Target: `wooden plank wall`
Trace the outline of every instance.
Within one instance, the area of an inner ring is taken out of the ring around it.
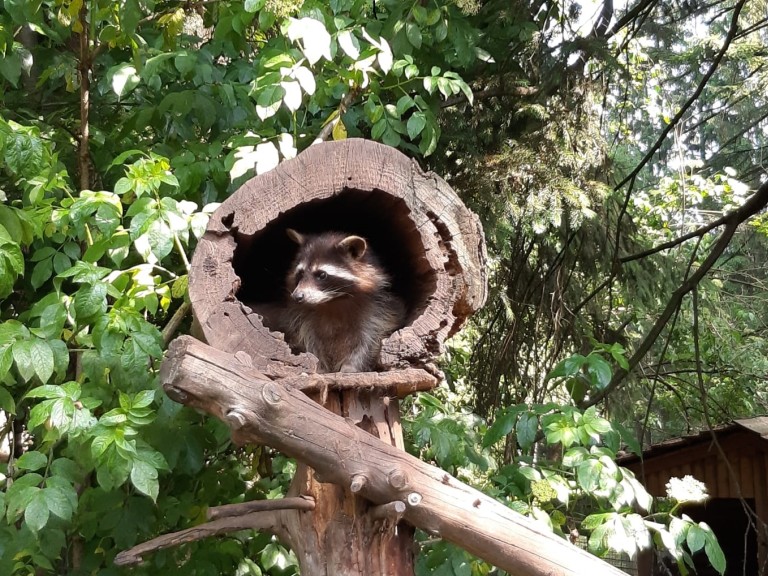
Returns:
[[[768,518],[768,441],[757,434],[746,430],[737,430],[723,435],[718,441],[727,458],[727,462],[722,458],[720,451],[712,440],[684,445],[656,456],[652,454],[643,461],[625,465],[632,470],[652,496],[666,496],[666,485],[670,478],[690,475],[705,483],[711,498],[738,498],[755,499],[755,512],[761,521],[758,530],[759,566],[766,566],[768,559],[768,542],[765,529]]]

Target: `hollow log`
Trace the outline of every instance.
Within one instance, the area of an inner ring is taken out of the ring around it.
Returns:
[[[268,330],[270,311],[284,298],[286,273],[297,248],[284,232],[288,227],[306,233],[334,230],[365,236],[393,278],[393,291],[407,303],[407,325],[384,341],[380,360],[382,368],[431,365],[442,350],[443,341],[458,330],[467,318],[482,306],[487,296],[486,254],[483,234],[478,219],[439,176],[423,172],[417,163],[392,148],[368,140],[352,139],[313,146],[295,158],[249,181],[217,209],[193,256],[188,286],[199,336],[218,349],[250,353],[254,367],[268,374],[284,374],[292,367],[309,372],[316,370],[317,360],[309,354],[293,353],[279,332]]]
[[[408,523],[441,537],[517,576],[620,576],[624,573],[555,535],[535,522],[515,512],[503,504],[464,484],[444,471],[429,465],[362,430],[352,422],[323,408],[302,393],[270,381],[253,368],[238,363],[233,356],[205,345],[190,337],[181,337],[172,343],[161,373],[163,386],[170,397],[189,406],[206,411],[229,424],[238,442],[266,443],[312,467],[322,479],[344,490],[357,483],[356,492],[372,504],[371,517],[402,516]],[[291,531],[291,525],[301,525],[301,517],[318,513],[293,509],[283,511],[279,525],[287,528],[289,543],[298,554],[311,554],[301,532]],[[397,564],[381,563],[374,574],[402,574]],[[301,568],[311,574],[326,573],[324,566],[311,564]],[[350,574],[349,566],[336,564],[331,574]],[[370,549],[357,549],[359,555],[370,555]],[[361,566],[367,561],[360,557]]]

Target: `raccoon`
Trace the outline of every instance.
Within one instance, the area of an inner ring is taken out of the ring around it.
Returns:
[[[319,359],[321,372],[361,372],[375,370],[380,352],[382,340],[403,325],[405,317],[405,305],[390,289],[390,278],[364,239],[360,236],[331,232],[316,234],[303,234],[289,228],[286,233],[300,247],[285,279],[289,293],[286,322],[286,333],[290,343],[315,355]]]

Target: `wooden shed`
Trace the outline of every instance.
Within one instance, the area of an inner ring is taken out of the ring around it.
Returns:
[[[726,576],[747,575],[768,576],[768,534],[765,529],[768,518],[768,415],[754,418],[738,420],[710,431],[673,439],[654,445],[644,451],[642,459],[634,455],[620,459],[620,464],[632,470],[653,496],[666,496],[666,485],[670,478],[690,475],[705,483],[710,499],[703,504],[686,506],[682,511],[696,521],[703,521],[710,525],[717,536],[727,559]],[[703,557],[697,559],[697,573],[701,576],[716,575]],[[650,570],[639,576],[649,576],[656,573]]]

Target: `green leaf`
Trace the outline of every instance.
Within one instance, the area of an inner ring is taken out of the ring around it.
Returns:
[[[588,541],[588,550],[594,555],[601,556],[609,550],[608,541],[613,532],[612,523],[605,522],[594,529],[590,535]]]
[[[704,549],[708,559],[713,568],[720,574],[724,574],[726,569],[726,559],[722,549],[719,544],[715,535],[709,525],[704,522],[700,522],[698,528],[704,532],[706,540]]]
[[[12,51],[11,53],[3,56],[0,60],[0,74],[13,85],[14,88],[18,88],[18,82],[21,75],[21,59],[18,53]]]
[[[689,529],[686,536],[686,543],[691,553],[694,553],[704,548],[706,541],[706,532],[698,526],[694,524]]]
[[[53,261],[51,257],[38,262],[34,267],[30,278],[31,284],[35,289],[39,288],[52,276],[53,270]]]
[[[63,486],[55,486],[53,487],[47,487],[42,490],[42,494],[49,511],[58,517],[64,520],[70,520],[72,515],[73,511],[71,502],[74,500],[76,503],[77,496],[73,488],[68,487],[69,495]]]
[[[411,12],[416,22],[423,25],[426,24],[427,18],[427,9],[419,4],[415,4],[412,9]]]
[[[615,517],[617,515],[611,511],[607,513],[597,513],[588,515],[582,522],[581,527],[585,530],[591,531],[595,529],[599,526],[603,524],[607,521]]]
[[[264,8],[265,0],[244,0],[243,8],[250,13],[255,13]]]
[[[52,376],[54,369],[54,357],[52,349],[45,340],[37,339],[33,339],[30,344],[29,351],[30,357],[34,367],[35,372],[42,383],[46,383]]]
[[[418,395],[418,403],[423,406],[431,407],[441,412],[446,412],[446,408],[444,404],[437,398],[433,395],[428,393],[423,393]]]
[[[542,417],[542,425],[544,429],[547,442],[551,444],[561,443],[566,449],[574,444],[578,439],[578,428],[574,425],[573,421],[562,414],[554,414]]]
[[[114,193],[118,195],[123,195],[133,190],[133,184],[132,180],[126,177],[121,177],[116,183],[114,189]]]
[[[579,486],[586,492],[592,492],[598,488],[601,474],[602,474],[603,466],[599,461],[590,459],[581,463],[577,469],[577,478]]]
[[[331,53],[331,37],[323,23],[312,18],[305,17],[300,19],[294,19],[292,18],[287,30],[287,35],[290,40],[294,42],[300,39],[301,43],[301,49],[309,62],[312,66],[323,57],[327,60],[332,60]]]
[[[19,340],[14,343],[12,347],[13,351],[13,357],[19,374],[25,382],[29,381],[35,374],[35,367],[32,355],[32,340]]]
[[[42,490],[38,490],[27,506],[24,512],[24,518],[27,525],[33,533],[37,533],[45,527],[49,519],[50,513],[45,497],[42,492]]]
[[[534,444],[538,430],[538,419],[536,416],[526,412],[523,412],[518,419],[516,426],[516,432],[517,440],[522,449],[527,449]]]
[[[77,320],[80,325],[86,323],[95,316],[106,311],[107,305],[106,299],[107,291],[107,286],[103,283],[82,286],[75,294],[74,299],[74,308]]]
[[[62,386],[50,385],[42,385],[31,390],[24,396],[27,398],[42,398],[51,399],[62,398],[67,396],[66,390]]]
[[[12,271],[17,275],[23,274],[25,269],[24,258],[20,246],[16,243],[12,241],[0,241],[0,257],[5,258],[9,264]]]
[[[107,449],[114,443],[115,433],[113,429],[106,428],[103,433],[101,433],[94,437],[91,443],[91,454],[94,459],[97,459],[101,456],[106,453]]]
[[[409,138],[415,140],[418,135],[420,135],[426,125],[427,122],[425,114],[419,111],[413,114],[409,119],[407,123],[407,130]]]
[[[562,463],[565,468],[573,468],[589,458],[589,454],[586,448],[580,446],[571,448],[564,453]]]
[[[133,65],[123,62],[111,68],[107,73],[107,77],[111,84],[112,89],[119,99],[124,95],[133,90],[140,82],[140,77]]]
[[[371,132],[371,137],[376,140],[380,140],[387,129],[387,121],[383,118],[376,122],[373,126]]]
[[[630,451],[638,455],[642,455],[642,448],[634,433],[618,422],[613,422],[613,428],[619,432],[622,440]]]
[[[406,94],[399,99],[396,105],[396,113],[397,117],[401,117],[404,113],[415,105],[415,101],[411,96]]]
[[[436,150],[439,137],[440,134],[439,127],[432,123],[428,123],[423,130],[421,142],[419,144],[419,149],[424,156],[428,156]]]
[[[17,175],[29,175],[30,177],[35,173],[40,172],[44,172],[43,161],[43,146],[40,138],[32,135],[20,132],[12,132],[7,137],[5,145],[5,161],[8,168]]]
[[[599,390],[604,390],[611,381],[612,372],[610,365],[598,354],[590,354],[586,359],[588,373],[590,374],[593,385]]]
[[[422,33],[420,27],[414,22],[408,22],[406,25],[406,35],[411,45],[416,49],[420,49],[422,45]]]
[[[486,448],[496,444],[499,440],[507,435],[514,429],[520,408],[518,406],[501,410],[497,415],[494,421],[485,434],[482,444]]]
[[[565,372],[565,375],[574,375],[578,373],[587,362],[587,358],[579,354],[575,354],[565,359],[563,363],[563,368]]]
[[[606,433],[612,430],[610,422],[598,416],[595,407],[591,405],[584,413],[580,424],[586,428],[590,434],[601,434]]]
[[[13,364],[13,356],[12,345],[9,343],[0,348],[0,382],[3,380],[10,370]],[[3,408],[2,403],[0,403],[0,408]]]
[[[585,378],[580,373],[575,377],[568,378],[565,383],[565,388],[574,403],[578,405],[585,398],[586,394],[589,389],[589,385],[585,382]]]
[[[354,60],[358,60],[360,53],[360,43],[350,30],[344,30],[339,32],[337,39],[338,44],[347,55]]]
[[[155,390],[144,390],[135,395],[131,403],[131,409],[133,410],[146,407],[150,405],[154,400],[155,394]]]
[[[142,238],[146,238],[152,253],[159,261],[169,255],[173,249],[174,242],[173,237],[173,233],[168,225],[164,220],[156,219],[151,224],[146,234],[137,239],[137,244]]]
[[[16,462],[16,466],[21,469],[34,471],[44,468],[48,462],[48,458],[42,453],[35,451],[30,451],[23,454]]]
[[[141,460],[134,460],[130,475],[131,481],[135,488],[144,494],[152,498],[153,501],[156,501],[159,490],[159,486],[157,469],[148,463]]]
[[[10,414],[16,414],[16,406],[15,401],[13,397],[7,389],[0,384],[0,409]],[[6,355],[10,357],[10,347],[5,351],[9,354],[0,354],[0,358]],[[2,372],[0,372],[0,380],[2,380],[3,376]]]
[[[53,475],[62,479],[71,484],[73,484],[82,480],[82,472],[76,462],[68,458],[56,458],[51,464],[50,469]]]

